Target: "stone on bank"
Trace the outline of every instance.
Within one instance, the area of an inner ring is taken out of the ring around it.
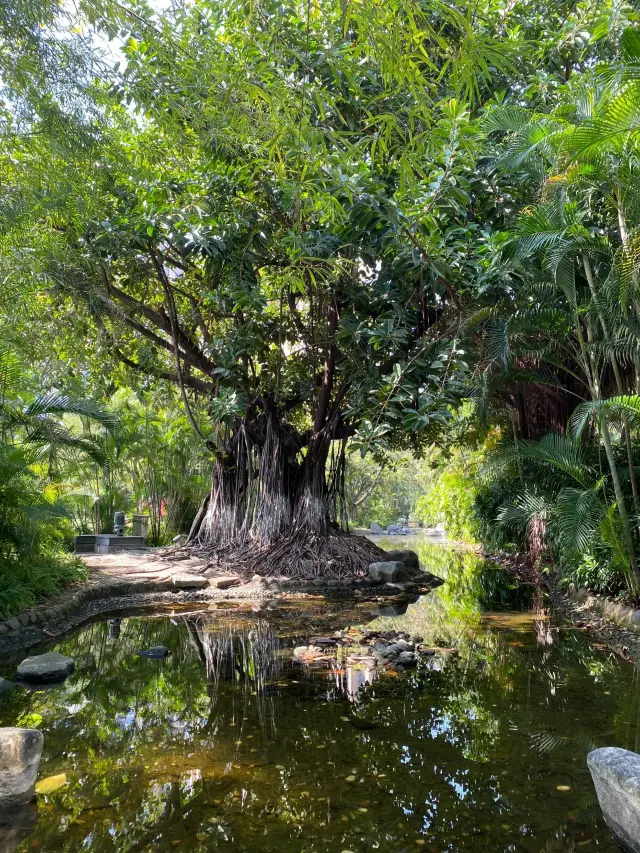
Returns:
[[[628,853],[640,853],[640,755],[620,748],[608,747],[595,750],[588,754],[587,761],[605,820],[618,844]]]
[[[44,740],[42,733],[37,730],[10,727],[0,729],[0,810],[30,801],[33,797]]]
[[[402,562],[408,569],[420,569],[418,554],[414,551],[406,549],[401,550],[391,550],[387,552],[389,560]]]
[[[399,561],[384,561],[380,562],[371,563],[368,568],[368,573],[371,580],[378,582],[382,582],[389,583],[407,581],[411,578],[404,563]]]

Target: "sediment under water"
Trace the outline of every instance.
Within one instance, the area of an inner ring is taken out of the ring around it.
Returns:
[[[617,851],[601,818],[585,762],[587,751],[604,744],[638,749],[639,683],[636,669],[548,614],[539,595],[479,559],[423,546],[422,563],[448,582],[397,616],[380,615],[374,606],[315,600],[165,613],[95,623],[54,648],[76,659],[76,672],[63,684],[39,691],[20,687],[0,696],[0,725],[37,726],[46,738],[39,778],[54,777],[33,808],[16,817],[12,844],[18,851],[246,851],[252,853],[407,851],[610,851]],[[378,675],[339,665],[310,669],[293,664],[292,650],[313,635],[351,625],[420,634],[428,644],[457,648],[458,654],[423,659],[416,671]],[[135,651],[161,643],[170,648],[167,660],[138,658]],[[0,675],[12,678],[16,662],[0,662]],[[352,724],[365,719],[366,729]]]

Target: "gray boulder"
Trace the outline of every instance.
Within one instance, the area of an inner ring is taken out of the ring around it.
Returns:
[[[397,659],[397,663],[406,668],[416,666],[417,663],[415,655],[410,651],[405,651],[399,654]]]
[[[587,761],[604,817],[617,843],[628,853],[640,853],[640,755],[620,748],[607,747],[595,750],[588,754]]]
[[[392,583],[410,580],[409,574],[404,563],[399,561],[384,561],[370,564],[368,568],[368,573],[371,580],[378,582]]]
[[[374,522],[370,525],[370,532],[374,534],[384,534],[385,532],[383,528],[378,524],[378,523]]]
[[[33,796],[44,740],[42,733],[35,729],[13,728],[0,728],[0,808],[12,807],[30,801]]]
[[[405,535],[403,532],[403,526],[398,524],[392,524],[387,527],[387,535]]]
[[[0,694],[7,692],[12,689],[15,685],[14,683],[6,679],[0,677]]]
[[[401,549],[399,550],[392,550],[387,552],[390,560],[403,562],[408,569],[419,569],[419,560],[418,555],[415,551],[409,550]]]
[[[27,681],[43,683],[63,681],[74,669],[74,660],[57,652],[48,652],[44,654],[30,657],[22,661],[17,669],[17,678]]]

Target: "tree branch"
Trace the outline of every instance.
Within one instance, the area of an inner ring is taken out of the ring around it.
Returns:
[[[136,371],[152,377],[169,381],[179,385],[179,379],[177,374],[145,367],[124,355],[118,347],[112,346],[113,352],[122,363]],[[186,386],[201,393],[209,395],[214,392],[214,385],[203,381],[191,376],[184,376],[183,381]]]

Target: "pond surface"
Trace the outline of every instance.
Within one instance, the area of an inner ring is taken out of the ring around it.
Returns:
[[[587,751],[604,744],[638,749],[639,683],[636,668],[593,644],[583,633],[554,623],[537,595],[471,554],[457,554],[423,543],[422,563],[448,582],[395,617],[374,615],[375,605],[351,605],[315,600],[248,607],[215,607],[199,613],[179,612],[123,619],[121,625],[96,622],[54,648],[75,658],[77,671],[64,684],[35,692],[20,687],[0,697],[0,725],[34,726],[44,733],[45,745],[39,778],[66,774],[66,784],[37,798],[37,810],[24,815],[23,840],[15,839],[18,851],[241,851],[282,853],[400,851],[617,851],[601,818],[585,762]],[[370,679],[366,672],[333,668],[307,670],[292,663],[292,650],[313,635],[358,624],[419,634],[430,644],[457,648],[457,655],[441,654],[422,660],[417,670]],[[162,643],[172,651],[166,661],[140,658],[135,651]],[[376,727],[363,730],[348,722],[355,712]],[[12,677],[16,664],[0,661],[0,675]]]

